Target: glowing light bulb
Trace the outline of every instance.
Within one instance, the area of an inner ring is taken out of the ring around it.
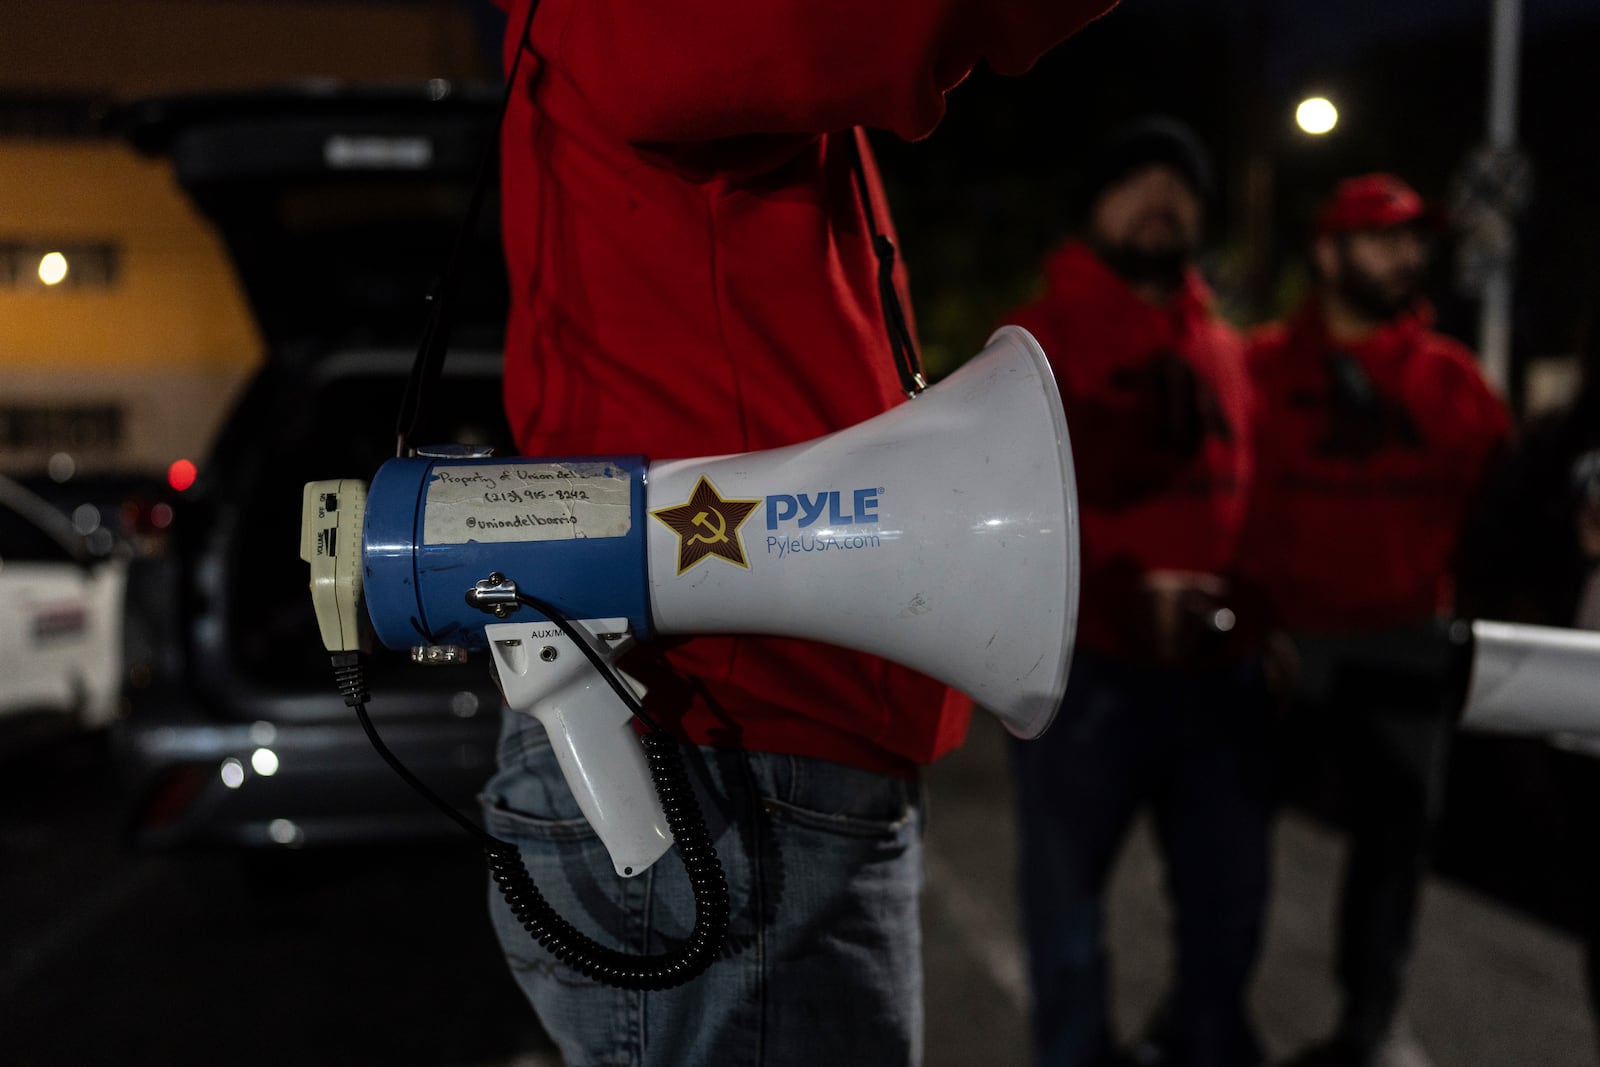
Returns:
[[[44,255],[40,260],[38,267],[38,276],[43,284],[50,286],[60,283],[66,276],[68,272],[68,263],[66,258],[62,253],[53,251]]]
[[[1321,135],[1328,133],[1335,127],[1338,121],[1338,113],[1331,101],[1322,97],[1312,97],[1301,102],[1296,111],[1296,121],[1300,128],[1308,134]]]

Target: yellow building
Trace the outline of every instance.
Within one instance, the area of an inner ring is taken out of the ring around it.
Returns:
[[[463,3],[223,2],[216,0],[11,0],[0,39],[0,470],[25,474],[43,469],[52,455],[68,454],[77,469],[157,473],[177,458],[201,458],[237,390],[262,357],[262,345],[219,240],[177,187],[168,167],[99,132],[94,116],[110,103],[149,95],[278,85],[314,77],[363,84],[419,83],[430,78],[477,79],[488,73],[469,7]]]

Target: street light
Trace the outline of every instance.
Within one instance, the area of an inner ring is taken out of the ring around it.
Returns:
[[[1330,132],[1338,122],[1338,112],[1332,102],[1323,97],[1313,97],[1302,101],[1298,106],[1296,112],[1296,122],[1305,133],[1319,136]]]
[[[56,285],[66,277],[68,270],[68,264],[64,254],[53,251],[44,255],[41,259],[38,266],[38,276],[41,282],[47,286]]]

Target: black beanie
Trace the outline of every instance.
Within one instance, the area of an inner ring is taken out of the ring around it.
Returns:
[[[1214,192],[1214,172],[1210,154],[1192,129],[1178,120],[1166,116],[1154,115],[1134,120],[1114,130],[1087,161],[1080,207],[1086,212],[1107,188],[1144,166],[1158,163],[1170,165],[1181,175],[1204,203],[1209,203]]]

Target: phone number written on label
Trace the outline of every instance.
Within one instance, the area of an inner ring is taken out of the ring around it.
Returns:
[[[583,464],[542,463],[435,467],[431,473],[424,519],[424,543],[447,544],[620,537],[629,534],[632,522],[632,481],[630,473],[605,463]]]

